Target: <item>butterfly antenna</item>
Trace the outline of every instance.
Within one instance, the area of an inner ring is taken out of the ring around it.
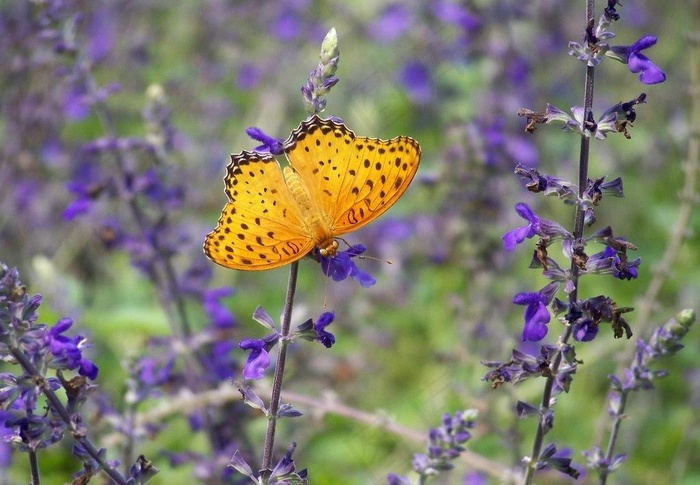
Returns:
[[[364,259],[377,261],[388,264],[393,264],[391,260],[386,260],[367,255],[357,255],[358,259]],[[339,239],[348,246],[348,248],[352,247],[352,246],[348,241],[341,237],[336,238]]]
[[[359,255],[357,259],[378,261],[389,265],[393,264],[392,260],[375,258],[376,257],[365,255]]]

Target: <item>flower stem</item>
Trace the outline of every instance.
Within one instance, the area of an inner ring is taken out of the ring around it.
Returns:
[[[264,447],[264,453],[262,463],[262,470],[270,469],[271,465],[273,452],[277,418],[277,414],[279,409],[282,384],[286,359],[286,354],[287,346],[289,342],[287,338],[290,332],[292,310],[296,288],[298,271],[298,261],[291,264],[284,309],[282,318],[280,344],[274,375],[269,410],[268,421],[268,425]]]
[[[29,458],[31,474],[31,485],[40,485],[40,478],[38,462],[37,455],[35,451],[31,451],[27,454],[29,454]]]
[[[547,415],[546,411],[551,407],[551,399],[554,386],[563,357],[562,350],[566,345],[572,334],[572,326],[566,325],[563,330],[558,340],[559,351],[550,365],[550,373],[545,382],[540,407],[540,419],[538,423],[532,450],[526,472],[524,483],[530,485],[534,482],[535,465],[542,450],[545,435],[547,431],[545,420]],[[579,198],[583,197],[588,178],[588,174],[590,150],[590,137],[585,125],[590,116],[593,100],[595,67],[587,65],[585,80],[584,103],[584,134],[581,138],[579,161],[579,172],[578,176]],[[584,210],[577,204],[574,219],[574,241],[579,241],[583,237],[584,221]],[[579,268],[573,260],[570,269],[573,289],[568,296],[569,305],[575,304],[578,298],[577,288],[578,290]],[[586,11],[587,22],[594,22],[595,0],[587,0]]]
[[[615,414],[613,427],[610,435],[606,452],[606,458],[610,464],[613,458],[615,446],[624,415],[628,393],[627,391],[622,391],[620,395],[620,402]],[[599,484],[604,485],[606,484],[609,473],[607,469],[601,469],[599,476]]]

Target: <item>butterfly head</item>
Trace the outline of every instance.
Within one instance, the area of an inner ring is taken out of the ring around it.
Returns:
[[[330,257],[334,257],[337,253],[339,245],[335,239],[330,239],[332,240],[323,242],[318,245],[319,254],[325,258]]]

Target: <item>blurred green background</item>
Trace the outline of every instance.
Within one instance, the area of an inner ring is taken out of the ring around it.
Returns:
[[[280,422],[277,440],[280,450],[297,441],[296,462],[310,471],[311,483],[382,484],[388,471],[409,475],[412,453],[423,452],[426,429],[439,425],[442,414],[475,407],[480,414],[469,450],[492,461],[485,466],[469,456],[457,460],[454,472],[438,477],[435,483],[462,483],[463,474],[477,469],[498,484],[499,468],[515,467],[530,450],[536,421],[515,418],[515,401],[539,402],[542,380],[493,389],[483,380],[485,360],[507,360],[520,341],[523,309],[509,303],[516,292],[539,290],[548,281],[528,267],[533,245],[525,244],[509,255],[502,249],[500,235],[522,223],[511,207],[524,200],[542,216],[571,227],[573,208],[526,192],[512,169],[528,149],[540,171],[574,180],[578,155],[578,138],[547,125],[526,136],[517,108],[544,109],[547,102],[565,110],[582,103],[584,66],[567,54],[569,40],[580,41],[585,22],[583,2],[472,1],[459,5],[477,20],[472,29],[440,17],[428,2],[214,1],[77,2],[71,6],[85,14],[82,36],[110,36],[110,50],[91,67],[97,82],[122,85],[107,101],[120,136],[142,136],[145,92],[151,83],[163,86],[177,131],[174,176],[187,181],[185,205],[172,216],[193,234],[192,242],[175,263],[183,270],[189,258],[201,257],[201,240],[214,226],[225,201],[222,179],[229,154],[256,146],[243,129],[256,125],[271,135],[285,139],[305,116],[299,90],[318,61],[320,41],[331,26],[337,29],[340,47],[339,83],[330,93],[325,114],[341,117],[357,135],[378,137],[411,136],[420,142],[423,153],[419,175],[401,201],[382,219],[346,239],[367,244],[370,257],[357,263],[377,278],[377,285],[366,290],[353,281],[325,281],[314,263],[302,261],[294,322],[301,322],[328,309],[336,312],[336,345],[330,350],[300,340],[292,346],[284,387],[304,416]],[[635,335],[632,340],[615,340],[606,327],[593,342],[576,344],[581,364],[570,393],[558,396],[554,429],[545,439],[573,449],[574,462],[584,463],[579,451],[606,443],[609,424],[606,413],[607,376],[629,363],[637,336],[644,338],[681,308],[698,307],[698,214],[681,233],[685,239],[671,267],[657,267],[674,234],[691,131],[690,108],[691,51],[700,49],[687,35],[698,35],[698,2],[625,2],[612,44],[630,44],[643,34],[658,35],[659,43],[645,53],[668,74],[666,83],[646,87],[623,65],[607,59],[596,72],[596,113],[646,92],[649,104],[639,106],[630,141],[618,135],[592,144],[591,176],[624,177],[625,199],[606,198],[597,210],[598,229],[608,225],[637,246],[642,265],[638,280],[622,282],[598,275],[582,279],[579,295],[609,295],[621,306],[650,306],[640,322],[635,312],[627,316]],[[169,326],[153,287],[131,266],[124,252],[107,252],[95,241],[93,219],[60,222],[60,210],[72,197],[64,188],[71,174],[50,165],[46,171],[46,204],[54,206],[56,225],[49,230],[20,219],[3,203],[2,229],[16,231],[0,247],[0,260],[19,268],[32,293],[43,293],[42,321],[51,322],[68,313],[95,344],[92,355],[100,367],[99,386],[119,401],[124,392],[123,360],[141,355],[148,337],[168,334]],[[613,483],[700,483],[698,337],[692,330],[681,353],[663,365],[670,373],[654,390],[632,397],[618,446],[630,459],[612,479]],[[286,287],[287,269],[247,274],[216,267],[214,285],[231,285],[236,293],[225,301],[239,321],[235,339],[263,337],[265,331],[249,317],[260,304],[279,322]],[[186,417],[175,413],[164,418],[165,429],[136,447],[162,470],[152,483],[192,484],[192,467],[170,468],[160,450],[208,452],[205,438],[189,430]],[[69,445],[40,454],[45,483],[63,483],[78,465],[65,455]],[[65,147],[102,135],[95,116],[54,125]],[[10,144],[13,102],[22,98],[16,77],[4,76],[3,145]],[[20,153],[36,165],[45,139],[40,131],[24,138]],[[422,66],[429,77],[417,89],[400,74],[412,62]],[[265,418],[251,418],[244,432],[262,450]],[[29,93],[53,90],[49,71],[27,80]],[[25,456],[17,455],[7,483],[27,482]],[[668,278],[653,302],[644,298],[657,268]],[[386,237],[395,222],[408,226],[410,237]],[[500,126],[502,142],[494,144],[487,136],[492,125]],[[554,343],[561,326],[553,319],[546,342]],[[201,308],[189,308],[196,326],[205,325]],[[537,483],[564,483],[562,475],[545,475]],[[10,18],[14,7],[2,2],[0,11]],[[526,74],[513,74],[518,62],[527,65]],[[17,167],[19,155],[5,158]]]

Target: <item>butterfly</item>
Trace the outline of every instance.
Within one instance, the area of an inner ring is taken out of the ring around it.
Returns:
[[[339,246],[336,238],[364,226],[378,217],[392,206],[406,190],[417,172],[421,153],[419,144],[411,138],[402,136],[387,140],[357,136],[342,123],[314,116],[300,124],[282,145],[289,164],[282,167],[271,153],[247,151],[232,155],[224,181],[229,201],[224,208],[215,229],[205,237],[204,251],[208,258],[224,267],[249,271],[273,269],[298,260],[317,248],[322,258],[335,256]]]

